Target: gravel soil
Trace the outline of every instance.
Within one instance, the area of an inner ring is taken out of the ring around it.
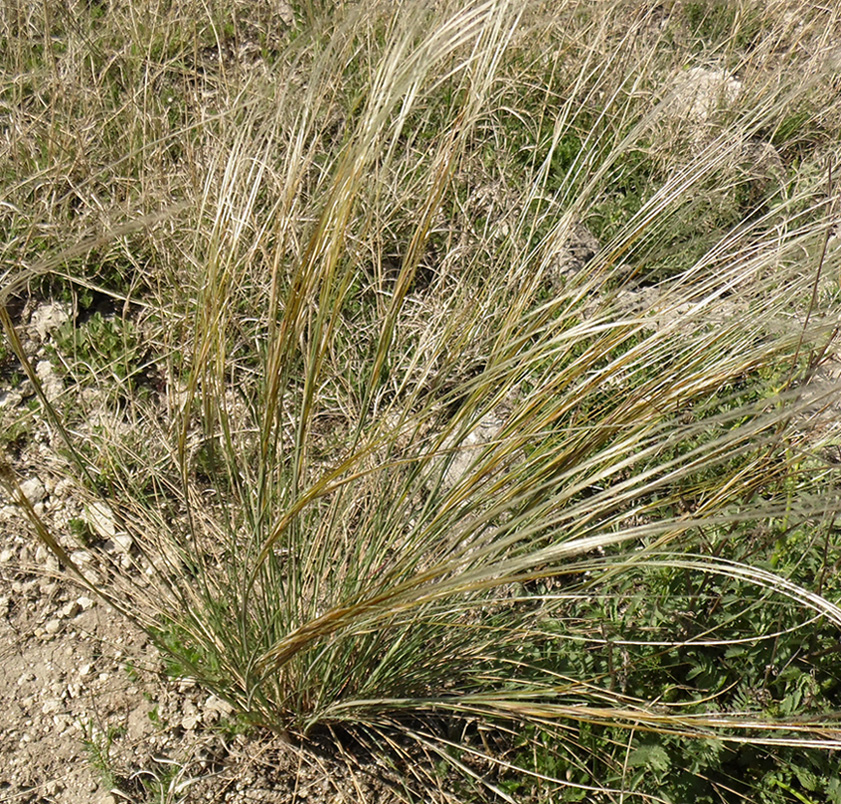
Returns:
[[[377,804],[398,800],[390,789],[387,772],[364,757],[341,757],[336,751],[308,752],[268,735],[243,733],[228,704],[187,681],[175,681],[166,675],[162,658],[141,631],[83,587],[66,579],[53,555],[38,543],[21,509],[0,493],[0,766],[0,802],[72,804],[115,804],[122,801],[139,802],[371,802]],[[58,437],[37,411],[26,417],[36,397],[30,383],[7,366],[0,373],[0,426],[6,435],[3,447],[30,502],[54,533],[66,533],[72,519],[85,518],[107,531],[102,512],[92,511],[75,497],[73,482],[63,478]],[[50,332],[64,319],[43,303],[21,314],[27,337],[24,344],[47,392],[62,392],[58,368],[49,361]],[[109,546],[116,562],[127,547],[116,533]],[[26,422],[24,437],[17,434],[22,414]],[[72,555],[84,567],[84,550]]]

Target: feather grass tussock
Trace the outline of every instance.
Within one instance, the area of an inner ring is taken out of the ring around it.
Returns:
[[[649,662],[774,640],[812,625],[841,626],[838,601],[751,560],[749,545],[782,543],[793,534],[831,532],[838,507],[837,468],[826,456],[837,439],[831,409],[837,387],[804,393],[836,337],[838,256],[825,245],[838,216],[826,171],[803,169],[757,203],[742,167],[744,143],[769,136],[785,156],[798,147],[786,127],[804,93],[820,97],[827,76],[820,31],[839,24],[814,10],[795,34],[783,13],[743,4],[715,58],[743,77],[739,98],[722,98],[698,132],[674,117],[669,85],[686,55],[642,5],[626,26],[628,4],[526,4],[487,0],[406,7],[371,2],[335,12],[333,32],[295,37],[264,76],[245,78],[220,112],[174,130],[187,145],[172,163],[184,201],[138,233],[151,244],[142,291],[123,291],[126,310],[139,301],[162,393],[108,397],[113,370],[96,369],[105,405],[126,427],[93,434],[56,402],[41,397],[87,493],[102,495],[134,542],[131,571],[98,552],[96,591],[147,630],[181,673],[196,678],[252,722],[301,741],[320,729],[348,728],[385,751],[401,734],[476,782],[469,758],[480,755],[496,769],[483,775],[485,794],[507,800],[560,800],[586,790],[609,799],[657,795],[627,769],[634,741],[647,734],[758,746],[840,748],[838,717],[826,709],[817,720],[727,704],[727,691],[675,681],[641,696],[630,679]],[[557,277],[554,263],[581,219],[599,229],[601,247],[583,269]],[[495,221],[470,204],[474,182],[501,183],[515,200]],[[501,750],[424,725],[430,716],[497,729]],[[38,535],[86,585],[62,534],[53,534],[23,498]],[[3,325],[34,386],[40,386],[6,307]],[[682,604],[657,620],[645,606],[666,589]],[[764,30],[753,49],[737,50],[753,20]],[[712,612],[728,594],[729,616],[722,622]],[[131,250],[125,229],[110,236]]]

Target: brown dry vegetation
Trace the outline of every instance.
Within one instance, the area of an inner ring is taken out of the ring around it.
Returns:
[[[365,2],[340,4],[43,1],[0,8],[0,226],[2,237],[2,388],[5,654],[14,673],[0,779],[19,801],[72,801],[108,794],[133,800],[516,801],[841,801],[836,644],[841,620],[837,515],[839,255],[836,169],[841,130],[839,12],[800,1],[762,2]],[[77,658],[109,667],[89,697],[66,691]],[[132,625],[127,647],[90,648],[119,638],[121,616]],[[32,735],[73,768],[40,761]],[[178,687],[140,672],[146,669],[188,680]],[[101,774],[98,792],[81,780],[91,766]],[[106,712],[97,720],[84,709],[98,699]],[[26,547],[24,521],[43,547]],[[116,669],[139,650],[138,670]]]

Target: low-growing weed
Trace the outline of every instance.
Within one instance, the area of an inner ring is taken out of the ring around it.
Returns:
[[[118,727],[110,727],[103,731],[91,721],[82,722],[83,742],[90,764],[99,775],[102,787],[108,790],[118,787],[121,781],[115,771],[111,756],[112,742],[122,734],[122,730]]]
[[[56,349],[61,356],[70,361],[73,368],[94,375],[104,371],[110,373],[118,380],[125,380],[135,373],[140,351],[140,347],[134,327],[131,321],[112,316],[107,317],[95,311],[88,319],[81,323],[68,321],[61,325],[56,335]],[[86,382],[83,376],[79,381]]]

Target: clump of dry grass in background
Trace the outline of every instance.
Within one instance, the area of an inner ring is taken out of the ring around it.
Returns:
[[[131,561],[115,562],[92,544],[96,567],[74,571],[151,634],[174,666],[232,704],[250,722],[301,742],[323,729],[347,731],[382,751],[423,752],[465,775],[461,797],[562,801],[587,795],[655,797],[687,737],[706,747],[697,784],[730,790],[720,751],[839,748],[838,682],[815,660],[809,671],[827,679],[807,703],[761,707],[710,676],[709,664],[751,646],[838,632],[837,582],[810,589],[785,547],[834,539],[837,469],[826,456],[837,438],[825,413],[835,389],[804,391],[836,337],[838,256],[825,246],[837,218],[831,174],[838,124],[831,73],[837,17],[799,4],[511,3],[489,0],[404,6],[369,2],[288,23],[226,7],[98,5],[81,15],[59,5],[5,9],[4,100],[9,114],[2,208],[9,303],[27,282],[66,293],[79,329],[99,304],[114,323],[110,348],[68,334],[64,397],[43,399],[83,494],[102,498],[132,541]],[[433,761],[406,782],[406,796],[423,797],[447,776]],[[29,509],[37,530],[72,572],[70,534],[50,532]],[[11,304],[2,313],[9,340],[36,387],[39,379],[15,333]],[[587,256],[569,262],[582,226],[590,233]]]

